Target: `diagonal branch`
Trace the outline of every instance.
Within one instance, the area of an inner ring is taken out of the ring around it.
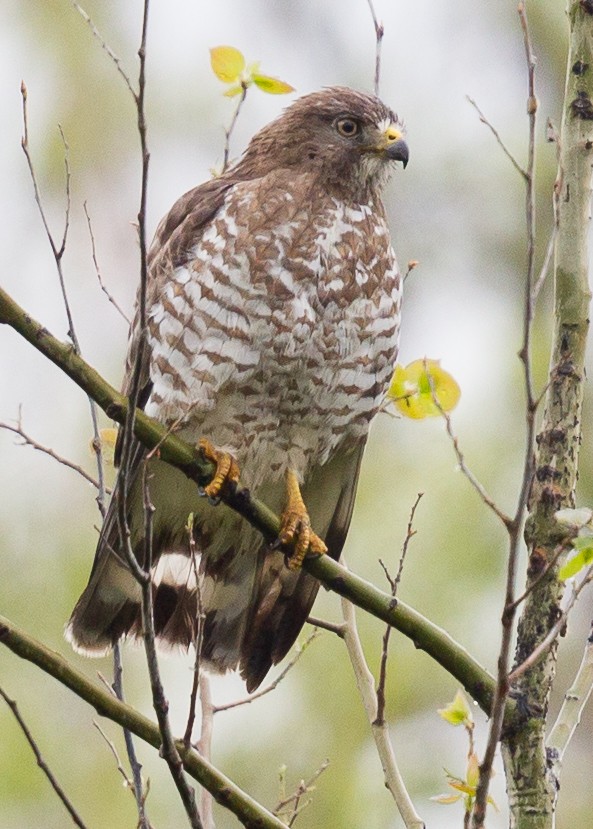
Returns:
[[[36,742],[21,714],[15,701],[10,698],[0,686],[0,695],[4,700],[12,712],[20,727],[36,758],[37,764],[46,776],[52,787],[70,815],[74,824],[81,829],[86,829],[85,825],[60,785],[41,754]]]
[[[131,706],[118,700],[110,691],[102,688],[72,667],[64,657],[34,639],[4,617],[0,615],[0,642],[16,654],[38,666],[96,709],[98,714],[108,718],[159,750],[162,744],[162,736],[158,726]],[[176,745],[185,770],[188,774],[211,792],[219,804],[233,812],[247,829],[286,829],[285,825],[192,749],[188,749],[181,740],[177,740]]]
[[[328,556],[306,558],[303,566],[327,587],[403,633],[455,677],[486,712],[490,712],[494,688],[494,678],[442,629],[425,619],[421,614],[348,571]],[[113,388],[67,344],[58,341],[39,323],[34,320],[0,287],[0,323],[8,324],[62,370],[103,408],[107,415],[121,423],[125,420],[129,400]],[[134,422],[134,434],[148,449],[158,447],[160,459],[173,465],[200,486],[207,485],[215,472],[213,464],[205,460],[199,451],[169,432],[165,427],[138,410]],[[254,526],[270,541],[277,539],[280,528],[280,518],[245,489],[239,487],[225,498],[225,502]],[[514,717],[515,704],[507,701],[505,718],[510,721]]]

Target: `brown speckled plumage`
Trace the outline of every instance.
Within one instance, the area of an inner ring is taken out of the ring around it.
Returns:
[[[183,195],[160,224],[149,253],[148,346],[143,372],[145,410],[193,443],[203,436],[238,459],[242,482],[277,511],[281,511],[287,469],[296,471],[313,527],[335,557],[339,557],[350,521],[361,457],[371,419],[377,411],[395,360],[400,313],[400,279],[379,194],[396,160],[408,161],[397,117],[377,99],[345,88],[330,88],[300,99],[253,138],[242,159],[222,176]],[[287,570],[281,552],[270,552],[253,529],[224,505],[212,509],[180,472],[152,459],[150,491],[155,506],[153,564],[156,630],[164,642],[189,646],[195,631],[196,586],[185,528],[189,513],[193,513],[202,603],[206,613],[202,656],[212,669],[222,671],[239,666],[250,690],[260,683],[271,664],[280,660],[293,643],[313,603],[319,585],[306,573]],[[103,653],[122,635],[139,633],[139,590],[121,559],[113,502],[101,535],[90,580],[73,613],[66,635],[81,652]],[[141,556],[144,515],[139,481],[143,450],[136,446],[129,497],[132,543]],[[137,346],[137,319],[132,328],[124,389],[128,389]],[[341,134],[345,118],[355,125],[355,135]]]

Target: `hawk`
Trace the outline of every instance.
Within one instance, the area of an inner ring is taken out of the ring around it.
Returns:
[[[184,194],[160,223],[148,255],[147,342],[141,366],[141,403],[147,412],[189,442],[200,443],[219,471],[207,493],[214,496],[240,468],[242,483],[282,516],[281,549],[270,547],[248,523],[221,502],[215,509],[183,474],[134,444],[129,468],[127,500],[132,547],[143,564],[145,523],[143,480],[147,482],[154,507],[151,570],[156,635],[163,645],[190,647],[195,639],[199,606],[203,614],[202,665],[220,673],[238,667],[250,692],[290,649],[310,611],[320,584],[299,566],[308,548],[339,558],[350,522],[361,460],[371,420],[378,411],[395,362],[400,318],[401,281],[380,195],[397,161],[407,164],[408,151],[401,122],[377,97],[336,86],[302,97],[254,136],[240,160],[222,175]],[[117,501],[121,497],[117,482],[87,585],[72,614],[66,634],[76,650],[89,655],[104,655],[122,635],[141,636],[140,589],[125,562],[117,527]],[[123,392],[130,391],[140,332],[138,310],[131,332]]]

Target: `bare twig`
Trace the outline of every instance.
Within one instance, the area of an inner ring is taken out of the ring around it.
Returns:
[[[108,300],[114,307],[129,326],[130,320],[105,285],[103,281],[98,261],[94,234],[90,216],[88,210],[87,202],[85,200],[83,207],[87,223],[90,239],[93,264],[98,281],[101,289],[106,296]]]
[[[453,430],[451,418],[449,414],[442,408],[435,394],[433,394],[433,400],[440,411],[445,422],[447,434],[451,440],[460,470],[467,479],[483,501],[500,520],[508,530],[512,524],[512,520],[505,512],[501,510],[493,499],[487,492],[485,488],[466,464],[465,458],[459,446],[458,439]]]
[[[270,683],[258,691],[245,698],[228,703],[213,707],[213,713],[229,710],[236,707],[250,703],[266,695],[277,688],[282,681],[299,660],[307,648],[321,633],[316,627],[302,644],[294,647],[295,654],[289,661],[278,676]]]
[[[126,770],[123,766],[118,752],[116,746],[101,727],[97,721],[93,721],[93,725],[97,729],[109,748],[117,764],[117,770],[123,778],[125,786],[134,794],[134,783],[129,777]]]
[[[131,81],[124,69],[121,61],[109,46],[104,39],[89,16],[78,3],[74,2],[71,4],[86,22],[90,29],[93,35],[100,45],[101,49],[107,54],[115,66],[132,96],[136,99],[136,94]]]
[[[200,576],[199,576],[192,513],[188,521],[187,527],[190,556],[195,583],[196,595],[196,623],[194,639],[194,649],[195,653],[192,686],[187,724],[184,737],[185,744],[190,747],[194,724],[199,684],[204,678],[201,674],[200,667],[201,653],[205,615],[201,593]]]
[[[86,829],[85,825],[43,758],[35,740],[20,713],[16,702],[9,697],[4,690],[0,687],[0,695],[4,700],[12,712],[20,727],[36,758],[37,764],[47,778],[50,784],[70,815],[74,824],[82,829]]]
[[[410,512],[406,534],[402,547],[397,574],[395,578],[391,577],[384,563],[380,561],[391,588],[391,595],[395,599],[401,578],[410,540],[416,534],[413,525],[415,514],[423,493],[418,493]],[[380,726],[384,726],[385,694],[389,640],[391,633],[391,626],[387,625],[383,636],[379,678],[376,694],[377,698],[377,706],[376,723]]]
[[[391,632],[391,627],[387,625],[383,636],[379,680],[377,688],[377,709],[376,722],[380,727],[384,724],[385,690],[389,641]],[[415,533],[413,529],[413,522],[416,510],[424,493],[418,493],[416,500],[412,507],[407,527],[407,532],[403,545],[397,573],[395,578],[391,577],[384,563],[379,560],[388,581],[390,585],[392,597],[395,598],[397,590],[403,571],[404,564],[410,540]]]
[[[519,174],[526,180],[528,176],[528,172],[524,169],[509,150],[503,141],[499,133],[482,111],[474,99],[467,95],[466,97],[471,106],[473,106],[477,113],[481,122],[485,124],[491,132],[504,153],[513,165]]]
[[[570,688],[566,693],[561,709],[547,741],[547,747],[554,763],[559,766],[563,761],[565,752],[580,721],[582,713],[593,689],[593,625],[590,634],[586,642],[582,660],[574,680]]]
[[[497,677],[496,690],[492,706],[487,744],[480,766],[479,778],[471,820],[471,829],[483,829],[484,825],[493,763],[502,732],[504,719],[504,711],[510,688],[509,670],[516,612],[515,588],[523,522],[528,503],[534,473],[535,459],[534,454],[536,401],[534,397],[531,364],[531,337],[534,312],[535,254],[536,228],[535,197],[535,139],[537,104],[535,92],[535,60],[532,49],[524,4],[519,2],[518,12],[522,28],[528,79],[528,152],[527,167],[522,172],[526,187],[525,211],[527,238],[527,262],[524,297],[523,340],[519,356],[523,367],[526,402],[526,429],[524,466],[515,514],[507,528],[509,535],[509,545],[504,606],[502,614],[502,634],[497,666]]]
[[[124,533],[127,529],[126,541],[128,546],[127,558],[135,560],[135,566],[142,573],[142,577],[138,579],[142,589],[142,629],[152,694],[153,705],[157,718],[162,739],[161,753],[167,764],[180,796],[192,829],[204,829],[195,801],[195,792],[186,779],[181,758],[172,733],[168,713],[169,706],[161,680],[157,657],[154,625],[152,580],[150,574],[153,540],[153,523],[154,507],[151,503],[145,462],[143,472],[144,514],[145,518],[144,537],[144,565],[147,572],[142,572],[131,548],[129,533],[129,528],[125,526]]]
[[[222,166],[221,173],[225,172],[229,164],[230,150],[230,140],[240,112],[246,98],[248,86],[242,82],[242,90],[236,106],[228,128],[225,131],[225,140]]]
[[[197,749],[206,760],[210,761],[212,752],[212,739],[214,719],[209,675],[202,671],[199,684],[201,713],[201,723],[200,738],[197,745]],[[200,814],[205,829],[215,829],[213,810],[213,800],[212,795],[206,788],[202,786],[200,801]]]
[[[171,731],[168,715],[168,706],[160,676],[155,641],[152,586],[150,574],[152,554],[152,521],[154,509],[150,501],[145,462],[143,466],[143,493],[145,524],[143,566],[139,563],[132,546],[128,515],[129,468],[131,459],[136,412],[141,388],[143,360],[146,341],[146,301],[148,280],[146,214],[148,187],[149,154],[147,144],[147,129],[144,104],[146,88],[146,55],[149,0],[144,0],[141,38],[138,52],[139,62],[138,92],[134,90],[118,59],[100,36],[86,14],[75,4],[118,69],[135,101],[141,149],[141,179],[138,224],[140,255],[140,285],[136,359],[133,366],[127,413],[123,427],[121,460],[118,479],[117,522],[121,549],[129,568],[141,587],[142,593],[142,628],[154,706],[162,738],[162,754],[167,763],[183,804],[192,829],[203,829],[195,801],[195,794],[185,778],[181,759]]]
[[[320,776],[329,766],[330,762],[327,758],[307,781],[301,780],[293,793],[287,797],[283,795],[277,804],[273,811],[274,814],[288,820],[287,827],[293,827],[300,813],[312,802],[311,798],[301,803],[303,797],[315,789],[315,783]],[[281,783],[284,784],[285,767],[282,768],[281,775]]]
[[[378,705],[374,678],[369,669],[365,659],[358,633],[353,605],[348,600],[342,599],[342,611],[346,629],[344,638],[366,714],[371,727],[371,731],[383,769],[386,785],[394,800],[407,829],[424,829],[425,824],[416,811],[405,785],[397,764],[387,725],[384,721],[381,725],[377,720]]]
[[[142,766],[138,760],[131,732],[125,727],[123,731],[126,750],[132,773],[131,789],[135,797],[138,813],[138,829],[152,829],[146,813],[146,800],[148,793],[148,783],[145,792],[142,777]],[[123,677],[123,666],[121,658],[121,648],[119,642],[116,642],[113,649],[114,679],[113,684],[109,686],[120,701],[124,702]]]
[[[563,545],[559,545],[554,555],[545,565],[533,580],[532,579],[522,593],[517,596],[509,607],[516,608],[525,601],[528,597],[545,578],[558,561],[561,555],[565,552],[565,548]]]
[[[74,471],[85,479],[89,483],[96,488],[99,488],[99,482],[90,475],[80,466],[55,452],[53,449],[39,443],[33,438],[22,428],[21,422],[21,414],[19,410],[19,416],[15,426],[5,422],[0,422],[0,429],[4,429],[12,432],[20,437],[23,441],[23,445],[27,445],[47,455],[62,465]],[[111,492],[107,488],[105,492]]]
[[[375,60],[374,83],[374,91],[376,96],[379,96],[381,63],[381,48],[384,35],[384,25],[378,20],[372,0],[367,0],[368,5],[372,18],[375,32],[376,44]]]
[[[316,617],[310,616],[307,619],[307,623],[315,627],[323,629],[333,633],[342,638],[344,637],[345,629],[344,623],[333,623]]]
[[[511,672],[508,677],[509,684],[513,683],[529,669],[539,662],[559,636],[563,634],[566,628],[569,615],[580,595],[584,587],[593,581],[593,567],[589,567],[584,576],[578,585],[573,585],[571,593],[562,612],[545,637],[526,659]]]
[[[75,328],[67,293],[62,265],[62,261],[66,248],[70,219],[71,201],[70,184],[71,176],[69,162],[69,148],[60,125],[59,129],[64,148],[66,200],[64,227],[60,243],[56,243],[48,223],[43,205],[29,146],[27,106],[27,88],[23,81],[21,87],[23,122],[23,135],[21,144],[27,163],[34,190],[35,200],[54,259],[68,323],[68,334],[72,342],[76,354],[80,355],[81,351]],[[101,514],[104,518],[106,510],[106,493],[102,449],[99,432],[97,406],[89,395],[89,402],[93,433],[93,449],[96,455],[98,488],[97,504]]]

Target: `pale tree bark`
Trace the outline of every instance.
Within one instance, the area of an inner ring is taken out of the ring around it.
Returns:
[[[581,417],[585,375],[584,366],[590,296],[588,281],[588,248],[593,150],[593,3],[568,0],[570,39],[566,86],[560,141],[558,187],[558,227],[554,268],[555,290],[555,329],[549,383],[546,393],[542,426],[537,441],[536,468],[525,535],[529,550],[528,587],[537,580],[527,596],[519,623],[515,665],[520,665],[542,642],[559,617],[563,586],[558,579],[555,565],[541,578],[542,573],[557,554],[557,546],[566,532],[555,521],[554,514],[558,509],[574,506],[581,432]],[[546,749],[546,718],[550,693],[555,673],[557,639],[538,662],[519,676],[511,691],[523,716],[520,724],[504,735],[502,747],[507,779],[511,829],[550,829],[554,826],[558,785],[553,758]]]

